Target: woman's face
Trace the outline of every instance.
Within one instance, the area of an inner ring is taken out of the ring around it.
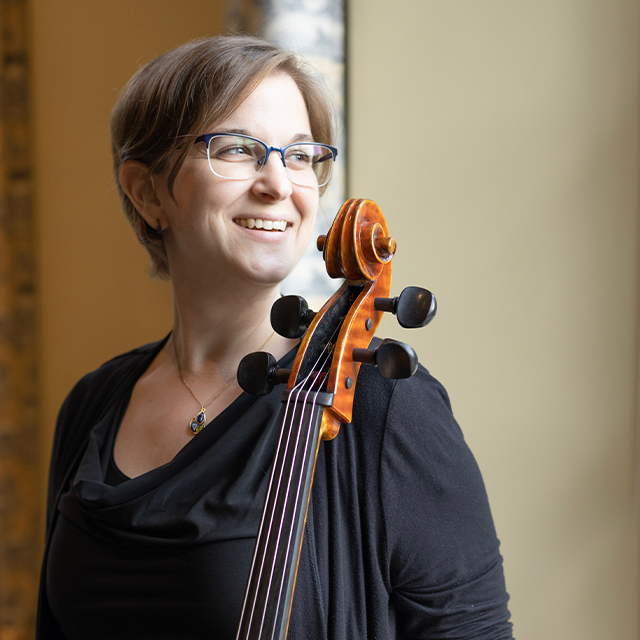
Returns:
[[[176,273],[176,267],[186,274],[209,273],[234,280],[271,285],[281,282],[290,272],[303,254],[312,233],[319,199],[318,188],[294,185],[288,178],[277,151],[271,154],[267,163],[255,177],[247,180],[230,180],[218,177],[210,171],[205,143],[199,143],[191,148],[175,180],[173,202],[163,186],[159,192],[164,225],[168,226],[165,239],[172,274]],[[309,118],[302,95],[292,78],[284,73],[265,78],[227,120],[216,124],[204,133],[221,132],[243,133],[260,139],[271,145],[281,147],[296,141],[312,139]],[[272,230],[243,227],[248,219],[277,223]]]

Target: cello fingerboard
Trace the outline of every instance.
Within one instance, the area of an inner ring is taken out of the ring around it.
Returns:
[[[303,390],[284,391],[285,413],[256,544],[238,632],[237,640],[285,640],[306,515],[320,438],[320,427],[324,408],[332,404],[332,394]]]

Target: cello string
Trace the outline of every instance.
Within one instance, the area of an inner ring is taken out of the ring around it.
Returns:
[[[270,513],[270,519],[268,533],[269,539],[273,539],[274,531],[274,523],[276,527],[276,549],[278,547],[287,513],[283,510],[277,523],[275,523],[276,517],[277,507],[281,502],[280,488],[284,485],[287,492],[283,503],[286,505],[289,488],[291,481],[291,476],[294,472],[293,464],[286,465],[287,456],[292,439],[291,432],[299,422],[301,427],[306,401],[299,402],[300,395],[304,389],[300,384],[298,388],[294,404],[293,415],[289,423],[289,429],[286,437],[283,430],[281,442],[287,442],[282,456],[283,460],[279,468],[280,473],[273,502],[273,509]],[[267,587],[267,597],[263,600],[262,616],[260,622],[260,632],[262,633],[266,612],[266,605],[270,595],[275,571],[275,567],[278,557],[274,555],[270,568],[265,567],[266,556],[263,560],[263,564],[260,568],[260,580],[266,569],[268,578]],[[307,398],[318,378],[318,373],[311,372],[305,379],[307,383],[313,374],[311,386],[307,391]],[[300,427],[297,432],[293,449],[293,459],[295,462],[299,438],[301,434]],[[302,407],[302,415],[299,420],[295,418],[298,407]],[[323,367],[327,364],[330,354],[326,353],[324,358]],[[285,478],[285,471],[289,467],[289,476]],[[273,476],[277,471],[274,465]]]
[[[319,387],[315,393],[312,410],[310,415],[312,421],[318,392],[327,375],[326,368],[332,354],[333,341],[343,326],[342,321],[335,328],[332,335],[324,346],[309,374],[295,386],[295,406],[297,406],[302,390],[313,375],[312,385],[307,392],[307,399],[317,382]],[[268,521],[267,539],[273,538],[273,528],[281,499],[280,490],[282,486],[284,471],[287,466],[283,461],[280,470],[280,478],[276,487],[275,496],[271,502],[270,509],[265,512],[265,517],[261,527]],[[286,462],[291,437],[290,432],[297,420],[292,418],[288,434],[283,433],[278,445],[277,457],[272,476],[272,481],[276,476],[277,471],[276,464],[280,465],[282,457]],[[275,557],[271,569],[268,573],[267,594],[263,604],[260,622],[260,633],[262,633],[266,611],[266,601],[271,598],[276,559]],[[286,519],[286,512],[281,511],[278,529],[276,548],[279,544]],[[295,492],[294,515],[297,515],[301,488],[301,479]],[[256,587],[253,595],[254,599],[249,627],[253,627],[253,617],[257,612],[255,599],[259,595]],[[258,583],[264,583],[263,574],[265,570],[266,556],[262,555]],[[290,487],[293,483],[292,478],[288,477],[286,486],[287,490],[284,503],[286,507]],[[288,399],[285,420],[288,415],[289,409],[294,399],[294,394],[290,393]],[[295,462],[299,445],[300,430],[294,447],[293,458]],[[293,529],[290,529],[285,560],[290,549]],[[314,368],[320,364],[320,371],[324,370],[324,375],[314,374]],[[278,596],[278,605],[281,599],[284,582],[280,582],[281,586]],[[276,608],[273,624],[277,624],[277,612]],[[304,404],[300,420],[301,424],[304,417]],[[293,466],[289,464],[290,474],[294,472]],[[303,465],[306,461],[306,450],[304,451]],[[286,445],[283,452],[282,445],[286,440]],[[255,557],[252,568],[255,569]],[[274,627],[272,633],[276,633]]]
[[[309,395],[313,392],[313,400],[312,413],[315,406],[319,390],[315,391],[313,387],[318,380],[321,384],[323,379],[322,372],[317,372],[314,376],[311,386],[307,389],[305,398],[300,404],[301,415],[299,421],[300,427],[297,432],[294,444],[292,464],[289,465],[289,475],[285,484],[286,490],[284,498],[284,505],[288,503],[289,492],[296,472],[293,462],[297,460],[300,439],[304,425],[303,421]],[[277,531],[276,548],[280,547],[280,541],[287,522],[289,523],[289,532],[285,557],[286,559],[289,552],[291,540],[295,526],[295,520],[298,510],[298,503],[300,496],[300,487],[304,474],[304,465],[308,448],[309,438],[313,436],[313,429],[307,428],[305,447],[303,451],[303,456],[301,470],[298,474],[298,486],[295,491],[295,497],[293,515],[288,520],[284,511]],[[278,557],[274,554],[270,569],[267,593],[269,597],[273,583]],[[276,611],[276,620],[285,580],[280,582]],[[263,610],[263,618],[261,623],[260,632],[262,634],[266,611]],[[313,423],[313,412],[308,426]],[[274,625],[272,629],[272,637],[276,630]],[[278,486],[282,486],[282,481]]]
[[[342,326],[342,321],[334,330],[331,336],[324,346],[307,376],[295,385],[292,391],[296,390],[296,406],[301,390],[311,377],[314,370],[323,359],[320,370],[326,367],[331,354],[329,348]],[[259,543],[265,523],[269,520],[267,540],[272,534],[272,528],[279,496],[279,491],[277,491],[273,500],[273,508],[270,512],[265,509],[264,518],[261,518],[256,547],[249,574],[252,579],[256,566],[256,562],[259,557]],[[256,599],[258,595],[257,585],[252,595],[248,586],[244,599],[237,638],[238,639],[251,597],[251,616],[246,627],[251,628],[256,610]],[[277,465],[283,454],[286,458],[286,450],[282,454],[282,445],[285,440],[283,431],[278,443],[274,464],[274,471],[270,478],[267,495],[271,493]],[[293,398],[293,393],[290,393],[286,402],[283,423],[285,424]],[[265,558],[263,554],[257,581],[250,579],[250,584],[259,584],[262,578]],[[271,578],[267,589],[271,589]],[[293,424],[292,420],[291,429]]]
[[[330,354],[328,351],[329,344],[341,327],[342,322],[336,329],[328,342],[326,343],[313,366],[310,373],[302,380],[296,384],[289,395],[285,406],[285,410],[283,420],[283,425],[286,424],[288,413],[292,403],[293,391],[296,390],[296,403],[302,388],[308,381],[313,373],[313,369],[324,359],[320,368],[324,368],[329,360]],[[251,616],[246,627],[250,628],[252,623],[256,607],[255,599],[258,595],[257,587],[252,595],[248,587],[244,599],[238,632],[236,638],[239,639],[243,621],[247,612],[247,605],[250,606]],[[268,531],[270,537],[275,513],[275,507],[273,512],[269,514],[265,511],[265,518],[261,519],[256,546],[249,574],[252,578],[256,567],[256,560],[258,560],[259,551],[258,546],[266,520],[266,516],[270,515],[271,518],[268,524]],[[267,491],[269,497],[274,482],[276,465],[278,462],[278,458],[282,456],[283,433],[281,433],[277,448],[273,467],[274,471],[271,475]],[[257,582],[259,583],[264,567],[265,559],[263,555]],[[276,492],[275,499],[277,505],[278,492]],[[249,605],[250,598],[252,598],[251,604]],[[250,580],[250,584],[255,581]]]
[[[261,557],[259,548],[265,523],[267,527],[267,542],[271,537],[271,531],[277,503],[278,492],[272,493],[281,457],[287,453],[282,454],[282,446],[285,439],[284,428],[287,423],[287,419],[292,403],[293,389],[286,400],[282,423],[283,428],[280,432],[277,447],[267,490],[267,497],[256,540],[256,545],[249,575],[250,579],[246,593],[239,625],[237,640],[239,639],[249,597],[253,596],[250,605],[250,616],[247,625],[247,629],[251,629],[256,611],[257,605],[256,600],[259,594],[258,587],[261,581],[266,558],[264,551]],[[257,560],[260,560],[257,579],[253,580]],[[255,584],[255,590],[253,594],[248,593],[250,584]],[[268,598],[263,598],[262,603],[264,607]],[[263,622],[265,613],[263,608],[262,620]],[[294,411],[297,404],[293,403]],[[300,391],[298,390],[296,396]]]
[[[273,540],[273,533],[280,496],[280,489],[282,485],[291,436],[296,420],[296,412],[299,406],[298,401],[303,389],[299,384],[295,394],[295,401],[293,392],[288,396],[287,409],[292,408],[291,419],[283,423],[283,429],[280,436],[277,453],[272,472],[272,477],[279,476],[275,485],[274,493],[269,496],[272,500],[268,523],[267,536],[269,542]],[[258,622],[261,636],[266,614],[266,607],[269,598],[277,554],[273,555],[273,563],[270,569],[266,567],[267,558],[265,553],[262,558],[258,580],[262,581],[263,574],[268,576],[266,596],[262,601],[262,611]],[[284,518],[284,512],[279,519]],[[276,550],[279,542],[276,540]],[[285,425],[287,429],[285,434]]]
[[[305,478],[304,469],[305,471],[307,460],[307,456],[310,452],[309,447],[310,440],[314,437],[315,433],[313,428],[314,416],[317,398],[320,392],[319,389],[313,394],[308,420],[308,424],[306,424],[306,441],[304,445],[301,467],[303,473],[298,473],[298,485],[295,491],[294,512],[290,523],[294,525],[298,516],[298,511],[299,507],[305,508],[305,505],[300,504],[300,499],[304,490],[303,482]],[[290,525],[289,530],[285,558],[289,558],[295,527]],[[282,580],[280,586],[278,597],[277,605],[275,610],[278,611],[284,590],[286,581]],[[326,377],[326,372],[318,373],[321,385]],[[293,476],[287,486],[287,495],[293,479]],[[283,521],[279,537],[284,527]],[[307,400],[306,398],[303,406],[306,406]],[[307,398],[311,391],[307,392]],[[287,497],[285,497],[285,502],[287,501]],[[275,626],[273,631],[275,632]]]
[[[287,408],[293,403],[293,416],[289,424],[289,429],[286,436],[283,429],[276,456],[276,462],[280,462],[279,458],[284,458],[280,467],[280,474],[273,502],[273,509],[270,513],[270,519],[268,527],[268,535],[271,540],[273,533],[273,529],[277,511],[277,506],[281,500],[280,489],[283,485],[283,477],[286,466],[285,462],[291,440],[291,432],[297,422],[295,418],[295,411],[302,404],[302,416],[304,416],[304,407],[306,402],[299,403],[300,396],[305,384],[313,377],[311,381],[311,386],[307,392],[307,397],[318,378],[318,373],[313,371],[320,363],[320,370],[325,369],[330,360],[331,352],[329,348],[336,334],[340,329],[342,322],[334,331],[332,336],[324,346],[309,374],[293,388],[296,392],[294,402],[292,393],[288,396]],[[260,630],[262,630],[266,613],[265,607],[271,590],[275,569],[276,555],[268,574],[267,598],[264,600]],[[276,549],[278,547],[286,513],[283,510],[278,527]],[[265,569],[264,562],[267,559],[263,557],[263,562],[260,568],[260,580]],[[297,446],[297,441],[292,454],[295,461]],[[288,493],[291,478],[289,477],[286,484]],[[275,461],[272,477],[276,475],[276,465]],[[293,465],[290,465],[290,473],[293,473]],[[282,443],[286,444],[283,452]],[[297,439],[300,435],[300,430],[298,430]]]
[[[294,516],[289,520],[290,526],[286,552],[284,558],[286,560],[290,552],[292,537],[295,530],[293,524],[298,513],[298,507],[300,500],[301,492],[304,491],[302,484],[303,474],[300,474],[297,488],[295,492],[295,500],[293,504]],[[277,629],[277,626],[280,602],[286,582],[284,576],[280,583],[280,589],[278,595],[278,599],[274,614],[275,618],[272,623],[272,638]],[[271,599],[271,593],[274,575],[278,558],[277,556],[273,556],[271,567],[268,577],[267,595],[267,599]],[[325,377],[321,374],[329,372],[320,372],[315,375],[311,387],[307,392],[307,397],[303,405],[302,414],[300,419],[301,427],[304,417],[304,408],[307,404],[308,397],[311,392],[316,381],[323,382]],[[333,340],[336,334],[341,331],[344,325],[344,317],[334,331],[332,335],[323,348],[323,353],[333,346]],[[284,527],[287,522],[286,513],[282,510],[278,531],[276,550],[279,545]],[[284,503],[285,506],[289,502],[288,497],[290,488],[293,483],[294,468],[292,464],[289,465],[290,473],[286,486],[287,490]],[[316,401],[320,390],[320,386],[317,391],[314,392],[312,409],[310,413],[309,425],[312,425]],[[266,604],[264,605],[260,630],[260,637],[262,637],[265,615],[266,617]],[[269,536],[273,535],[272,533],[273,521],[277,512],[275,508],[271,515],[272,519],[269,525]],[[294,461],[296,460],[300,431],[294,449]],[[294,389],[301,387],[307,382],[310,376],[307,376],[304,381],[294,386]],[[280,474],[281,479],[278,485],[277,492],[278,493],[282,484],[283,469]],[[306,460],[306,456],[308,449],[308,444],[303,453],[303,465]],[[313,430],[309,429],[307,433],[307,442],[309,437],[314,435]],[[327,354],[323,366],[327,364],[330,354]],[[296,396],[296,405],[300,394],[299,392]],[[291,439],[287,439],[287,450]],[[278,494],[276,500],[276,504],[280,497]],[[320,356],[315,364],[321,360]],[[293,428],[293,419],[290,427]],[[288,566],[285,564],[285,572]],[[260,570],[264,569],[264,565]]]

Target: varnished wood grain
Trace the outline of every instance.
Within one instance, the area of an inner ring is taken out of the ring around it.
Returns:
[[[367,348],[382,317],[382,312],[374,309],[375,297],[388,297],[391,283],[391,261],[396,242],[390,236],[383,214],[373,201],[362,199],[350,199],[341,207],[325,239],[319,239],[318,246],[322,249],[329,276],[346,278],[345,283],[327,302],[317,314],[306,333],[293,366],[289,387],[293,388],[300,365],[306,356],[307,348],[324,316],[347,288],[354,283],[362,286],[362,290],[346,316],[333,353],[333,362],[327,384],[327,391],[334,394],[334,405],[324,412],[331,415],[333,420],[326,419],[323,423],[322,439],[330,439],[337,435],[339,424],[351,422],[356,382],[360,364],[353,360],[352,354],[354,347]]]

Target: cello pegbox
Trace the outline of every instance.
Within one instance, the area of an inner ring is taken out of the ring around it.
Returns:
[[[361,199],[351,199],[341,207],[327,235],[318,238],[318,247],[322,250],[328,276],[345,279],[343,285],[317,313],[305,334],[292,369],[293,373],[288,385],[289,390],[304,377],[303,363],[308,359],[315,361],[319,356],[317,345],[330,341],[331,362],[326,382],[326,391],[333,394],[333,404],[325,409],[325,416],[330,416],[336,428],[322,430],[324,440],[336,434],[340,423],[351,423],[355,383],[361,363],[353,359],[353,349],[367,347],[384,313],[374,308],[374,298],[388,297],[391,278],[391,264],[396,242],[390,236],[383,214],[373,201]]]

